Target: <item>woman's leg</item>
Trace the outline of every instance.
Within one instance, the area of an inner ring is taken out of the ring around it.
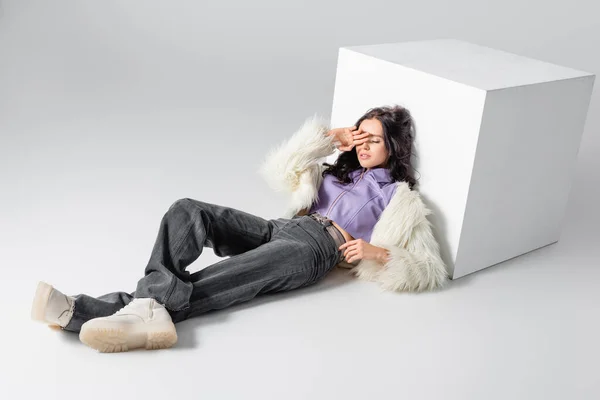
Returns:
[[[79,332],[83,323],[91,319],[111,315],[129,303],[134,297],[134,293],[120,292],[113,292],[96,297],[90,296],[86,294],[80,294],[73,296],[75,305],[73,310],[73,314],[68,324],[62,329],[73,332]]]
[[[211,247],[215,254],[221,256],[236,256],[254,249],[270,241],[287,219],[267,220],[249,213],[233,208],[186,198],[175,201],[162,218],[157,238],[145,271],[145,276],[139,280],[135,292],[114,292],[96,298],[83,294],[76,295],[73,316],[64,329],[78,333],[82,324],[90,319],[112,315],[116,311],[128,304],[134,297],[152,297],[171,311],[181,310],[189,307],[189,301],[195,286],[186,267],[199,257],[204,247]]]
[[[192,294],[189,299],[189,306],[181,310],[168,310],[172,320],[176,323],[212,310],[218,310],[239,303],[248,301],[261,294],[289,291],[313,284],[326,276],[338,263],[342,255],[334,241],[321,224],[305,216],[289,220],[278,229],[270,241],[252,250],[224,259],[190,275],[190,282],[193,287]],[[94,302],[93,307],[103,307],[107,310],[117,309],[129,302],[137,293],[116,292],[98,298],[84,297],[83,301]],[[81,324],[69,324],[65,329],[78,332]],[[76,313],[73,320],[85,321],[91,317],[87,315],[75,317]],[[102,297],[107,300],[101,302]],[[105,315],[110,315],[108,310]]]
[[[261,294],[289,291],[313,284],[326,276],[339,263],[342,253],[323,225],[307,217],[301,217],[290,220],[272,237],[271,241],[252,250],[218,262],[196,272],[190,276],[193,288],[188,307],[179,311],[169,311],[173,321],[178,322],[199,315],[208,311],[221,309],[250,300]]]

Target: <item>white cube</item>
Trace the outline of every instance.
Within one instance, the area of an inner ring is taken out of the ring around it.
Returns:
[[[427,207],[434,211],[429,217],[444,260],[448,265],[452,280],[558,241],[560,236],[577,156],[595,78],[593,74],[458,40],[442,39],[346,47],[339,48],[331,121],[332,127],[351,126],[370,107],[398,104],[408,108],[415,120],[416,134],[413,163],[419,183],[416,187]],[[326,160],[331,163],[337,156],[337,152]]]

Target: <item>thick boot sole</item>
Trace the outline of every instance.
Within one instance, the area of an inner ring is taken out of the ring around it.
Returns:
[[[158,324],[155,326],[136,329],[136,327],[121,328],[117,327],[82,327],[79,336],[81,342],[98,351],[104,353],[124,352],[138,348],[144,348],[148,350],[164,349],[172,347],[177,341],[177,334],[173,322]]]

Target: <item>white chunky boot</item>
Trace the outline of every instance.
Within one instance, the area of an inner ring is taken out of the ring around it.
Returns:
[[[31,312],[31,316],[33,320],[45,323],[51,327],[57,329],[64,328],[69,322],[73,314],[74,298],[66,295],[41,280],[37,286],[33,301]]]
[[[177,335],[175,326],[166,308],[152,298],[134,298],[131,302],[111,316],[96,318],[89,320],[82,325],[79,336],[83,343],[101,352],[124,352],[135,348],[158,349],[169,348],[177,342]]]

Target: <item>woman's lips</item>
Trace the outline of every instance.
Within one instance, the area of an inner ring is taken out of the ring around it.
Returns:
[[[365,154],[358,156],[362,159],[366,159],[370,158],[370,155],[363,155]]]

